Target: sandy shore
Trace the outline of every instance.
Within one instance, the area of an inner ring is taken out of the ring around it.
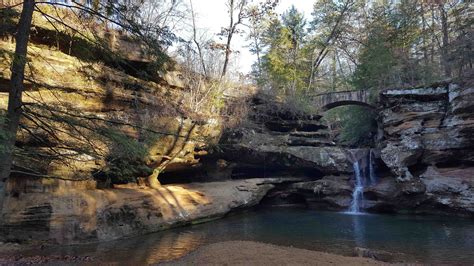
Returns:
[[[231,241],[207,245],[178,260],[159,265],[380,265],[384,263],[370,259],[354,257],[347,257],[339,255],[301,249],[290,247],[286,247],[247,241]]]

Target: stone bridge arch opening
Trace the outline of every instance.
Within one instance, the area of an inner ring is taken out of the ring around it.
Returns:
[[[311,99],[319,111],[319,114],[327,124],[331,137],[336,143],[347,144],[353,146],[363,146],[373,144],[374,140],[378,139],[379,131],[378,115],[375,107],[372,103],[369,91],[365,90],[349,91],[328,93],[315,95]]]
[[[347,100],[342,100],[344,101],[340,101],[332,102],[320,107],[320,112],[323,113],[324,113],[332,109],[343,106],[361,106],[367,108],[367,109],[375,111],[375,107],[369,104],[364,102]]]
[[[332,140],[336,143],[352,146],[372,146],[379,137],[379,126],[378,115],[375,109],[370,105],[351,102],[337,102],[339,103],[327,106],[323,112],[319,113],[327,127]]]

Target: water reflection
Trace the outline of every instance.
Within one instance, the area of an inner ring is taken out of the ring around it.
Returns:
[[[362,219],[362,215],[351,215],[353,228],[354,238],[356,246],[361,247],[366,246],[365,236],[366,236],[364,223]]]
[[[355,246],[396,253],[399,260],[411,262],[455,264],[474,264],[474,225],[471,220],[464,219],[406,216],[364,215],[355,215],[294,209],[273,209],[247,213],[204,224],[170,230],[136,238],[100,244],[66,247],[56,247],[35,252],[44,255],[75,255],[96,257],[98,263],[109,264],[138,265],[150,264],[178,258],[206,244],[234,240],[245,240],[262,242],[349,255]]]
[[[200,244],[204,242],[204,234],[197,232],[181,232],[177,234],[166,234],[161,237],[159,241],[150,244],[150,248],[146,254],[143,254],[143,258],[146,258],[146,264],[152,264],[160,261],[174,259],[181,257],[198,248]]]

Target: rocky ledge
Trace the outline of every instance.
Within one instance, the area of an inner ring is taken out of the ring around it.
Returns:
[[[163,186],[157,189],[140,188],[135,186],[130,187],[126,186],[112,189],[97,189],[87,182],[78,182],[51,180],[32,180],[24,179],[20,182],[7,184],[8,194],[5,199],[3,212],[2,237],[7,241],[24,241],[47,240],[52,243],[79,243],[99,241],[105,241],[154,232],[181,225],[201,222],[221,217],[233,210],[255,206],[273,186],[272,183],[282,182],[282,180],[270,179],[259,179]]]
[[[227,131],[221,139],[222,152],[215,156],[230,162],[234,167],[235,175],[272,175],[307,176],[314,179],[333,174],[347,174],[352,172],[352,168],[346,157],[346,148],[338,147],[331,139],[327,125],[320,115],[295,115],[289,110],[284,109],[281,103],[267,102],[261,98],[253,101],[248,119],[245,124],[237,128]]]

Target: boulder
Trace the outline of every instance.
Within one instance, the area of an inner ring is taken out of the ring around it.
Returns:
[[[413,176],[408,169],[408,165],[409,166],[416,164],[423,152],[421,145],[421,143],[417,140],[409,137],[405,137],[400,143],[396,143],[390,142],[382,149],[381,153],[381,157],[385,164],[389,167],[392,172],[398,179],[403,180],[411,180]]]
[[[350,177],[346,176],[325,176],[320,180],[305,182],[301,182],[293,184],[289,187],[304,195],[307,201],[313,206],[318,208],[336,210],[341,210],[349,208],[352,198],[352,187],[350,183]]]

